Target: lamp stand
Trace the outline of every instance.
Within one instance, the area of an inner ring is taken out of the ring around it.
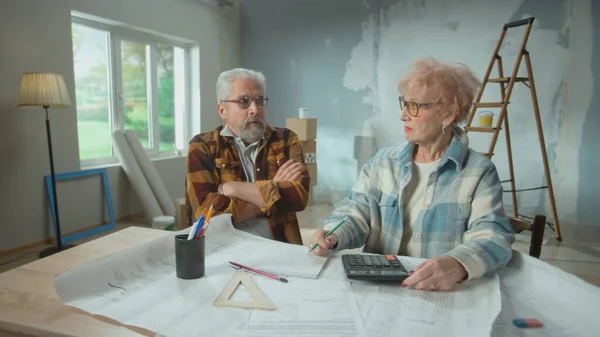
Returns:
[[[57,245],[54,247],[50,247],[45,249],[40,252],[39,257],[42,258],[52,255],[66,249],[73,247],[75,245],[63,245],[60,224],[58,206],[58,200],[57,195],[55,175],[54,166],[52,145],[51,140],[50,123],[48,115],[48,110],[49,106],[42,106],[45,110],[46,116],[46,123],[47,139],[49,155],[51,173],[51,177],[54,202],[54,211],[56,223],[56,239]]]

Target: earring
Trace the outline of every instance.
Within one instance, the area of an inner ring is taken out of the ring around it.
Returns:
[[[442,128],[443,135],[444,134],[446,134],[446,129],[447,125],[443,125]]]

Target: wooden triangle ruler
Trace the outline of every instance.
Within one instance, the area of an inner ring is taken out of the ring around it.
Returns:
[[[276,308],[263,291],[261,291],[258,287],[250,278],[247,273],[242,270],[238,270],[229,283],[225,287],[213,303],[213,306],[233,307],[242,308],[268,310],[275,310]],[[239,301],[230,299],[239,284],[242,284],[253,299],[253,301]]]

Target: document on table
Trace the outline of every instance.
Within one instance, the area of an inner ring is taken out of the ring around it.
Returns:
[[[206,239],[205,277],[195,280],[179,280],[175,273],[174,236],[190,230],[173,233],[151,242],[92,261],[56,276],[54,280],[56,292],[64,303],[91,313],[108,317],[124,324],[141,327],[161,334],[179,336],[212,336],[207,328],[212,327],[229,336],[243,336],[245,332],[232,322],[245,323],[250,316],[250,311],[236,308],[215,308],[211,304],[236,272],[226,262],[235,261],[257,267],[254,263],[270,264],[283,261],[287,263],[281,269],[292,268],[307,275],[318,275],[326,260],[309,255],[306,247],[277,242],[252,235],[232,228],[230,215],[221,215],[212,219]],[[198,326],[198,321],[205,317],[207,321]],[[287,290],[295,280],[291,278]]]
[[[600,336],[600,321],[594,315],[598,310],[598,303],[600,303],[600,288],[587,283],[573,275],[565,272],[547,263],[513,250],[513,257],[506,267],[501,269],[499,273],[501,281],[502,301],[502,310],[493,327],[492,337],[511,336],[524,336],[524,330],[513,325],[513,320],[517,318],[535,318],[541,321],[544,327],[527,330],[525,335],[535,337],[549,336],[580,337]]]
[[[219,254],[210,260],[220,263],[228,261],[233,261],[284,277],[296,277],[317,279],[327,259],[309,254],[306,246],[289,244],[260,237],[235,229],[231,223],[230,216],[225,219],[218,217],[212,220],[216,222],[210,225],[206,239],[206,255]]]
[[[412,289],[403,288],[398,285],[381,285],[376,296],[371,296],[367,298],[361,310],[366,329],[371,337],[398,336],[483,336],[489,336],[494,322],[501,309],[501,299],[498,276],[493,276],[467,282],[458,286],[454,291],[440,292],[421,291]]]
[[[244,328],[246,337],[273,337],[277,336],[298,337],[312,336],[333,337],[351,337],[366,336],[360,312],[352,290],[347,282],[340,282],[324,280],[311,280],[295,279],[286,284],[262,278],[254,278],[257,284],[270,298],[278,309],[273,312],[254,310],[251,314]]]
[[[292,337],[320,336],[327,337],[367,337],[353,293],[347,283],[327,281],[301,280],[292,280],[289,285],[254,276],[250,276],[253,280],[267,295],[277,308],[273,311],[230,309],[230,311],[247,312],[247,316],[243,321],[232,315],[228,317],[231,321],[224,321],[222,315],[220,322],[212,321],[216,313],[212,312],[205,315],[196,314],[192,315],[202,321],[203,331],[198,331],[191,333],[187,324],[176,324],[166,333],[159,333],[154,337],[181,336],[210,336],[277,337],[281,336]],[[239,300],[248,300],[249,296],[235,292],[233,297],[239,297]],[[295,291],[289,291],[292,286]],[[200,325],[195,322],[195,327]]]

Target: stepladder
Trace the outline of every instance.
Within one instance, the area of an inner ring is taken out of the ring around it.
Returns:
[[[484,154],[491,160],[501,131],[503,128],[507,150],[509,180],[502,182],[509,182],[514,214],[514,218],[523,217],[519,215],[515,174],[509,126],[508,108],[516,83],[521,83],[529,88],[533,113],[537,131],[546,183],[552,219],[555,237],[558,241],[562,241],[558,216],[549,166],[539,106],[530,54],[526,47],[533,26],[534,18],[530,17],[525,19],[508,23],[504,25],[481,84],[479,91],[476,96],[466,123],[465,132],[482,132],[491,134],[491,139],[488,149]],[[502,57],[500,53],[504,40],[509,29],[525,26],[522,40],[515,59],[513,67],[509,76],[505,76]],[[473,121],[479,109],[499,109],[495,122],[484,125],[473,126]],[[500,100],[496,102],[482,102],[481,100],[488,83],[498,84],[500,89]],[[526,76],[518,76],[521,64],[525,64]],[[494,67],[498,77],[491,77]]]

